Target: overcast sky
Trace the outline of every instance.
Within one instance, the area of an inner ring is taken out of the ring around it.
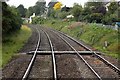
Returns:
[[[27,8],[31,6],[34,6],[35,4],[38,0],[9,0],[7,3],[11,6],[12,5],[16,6],[16,7],[20,5],[21,4],[23,4],[25,8]],[[56,0],[59,1],[64,5],[68,6],[69,7],[73,6],[74,3],[78,3],[82,5],[84,5],[85,2],[87,2],[87,0]],[[47,4],[52,0],[46,0]]]
[[[27,8],[31,6],[34,6],[35,4],[38,0],[9,0],[7,3],[11,6],[12,5],[16,6],[16,7],[20,5],[21,4],[23,4],[25,8]],[[58,0],[56,1],[60,1],[62,4],[67,6],[68,7],[74,6],[73,5],[74,3],[78,3],[82,5],[83,6],[85,2],[89,1],[87,0]],[[47,4],[52,0],[45,0],[47,3]],[[55,1],[57,0],[53,0],[51,1]],[[39,1],[44,1],[42,0],[41,0]],[[101,0],[99,1],[104,1],[102,0]],[[118,0],[116,1],[120,1],[120,0]]]

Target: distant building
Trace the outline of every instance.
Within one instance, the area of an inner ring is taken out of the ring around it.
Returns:
[[[29,23],[32,23],[32,18],[35,17],[35,13],[33,13],[32,17],[31,15],[29,19]]]
[[[60,10],[63,11],[69,12],[72,8],[71,7],[67,7],[65,6]]]
[[[54,5],[58,2],[57,1],[53,1],[53,0],[52,1],[48,3],[48,6],[46,10],[47,10],[46,13],[47,16],[51,16],[50,15],[53,10]]]
[[[69,15],[65,18],[74,18],[74,16],[73,15]]]
[[[48,3],[48,7],[51,8],[55,7],[53,6],[59,1],[52,1]]]

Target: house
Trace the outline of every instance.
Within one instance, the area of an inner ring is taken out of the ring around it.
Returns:
[[[75,18],[74,17],[73,15],[69,15],[65,18],[69,18],[67,19],[71,18]]]
[[[52,2],[52,1],[48,3],[49,8],[53,8],[54,6],[57,2],[57,1]]]
[[[29,19],[29,23],[32,23],[32,18],[35,17],[35,13],[33,13],[32,17],[31,15]]]
[[[66,5],[60,10],[63,11],[69,12],[72,8],[70,7],[66,7]]]

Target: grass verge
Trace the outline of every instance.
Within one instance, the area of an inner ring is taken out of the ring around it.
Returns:
[[[104,53],[107,53],[105,54],[111,56],[115,58],[119,58],[120,60],[119,55],[119,51],[118,53],[119,48],[118,48],[120,44],[118,42],[118,31],[117,31],[110,29],[99,26],[98,26],[95,24],[84,24],[86,25],[81,25],[71,29],[67,28],[69,27],[65,27],[60,31],[62,31],[70,35],[75,38],[83,41],[88,44],[92,46],[96,49]]]
[[[26,42],[31,35],[31,33],[32,33],[30,28],[25,25],[22,25],[21,29],[13,34],[6,37],[5,36],[5,40],[2,44],[2,65],[0,65],[0,67],[4,67],[11,59],[22,47]]]
[[[120,46],[118,45],[120,45],[118,41],[119,40],[118,37],[119,37],[118,33],[119,31],[114,30],[107,28],[104,27],[96,24],[94,23],[89,24],[87,23],[81,23],[78,25],[74,24],[76,25],[70,25],[75,23],[76,22],[61,21],[59,20],[47,20],[44,22],[46,23],[41,25],[51,27],[55,29],[63,32],[66,33],[71,36],[79,40],[81,40],[90,45],[96,49],[97,49],[102,52],[106,54],[107,55],[111,56],[115,58],[119,58],[120,60],[119,54],[119,50]]]

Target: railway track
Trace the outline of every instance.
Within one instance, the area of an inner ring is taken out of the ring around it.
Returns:
[[[78,53],[77,54],[85,63],[91,70],[100,80],[102,80],[100,76],[99,77],[99,73],[98,75],[97,73],[89,64],[79,53],[71,44],[66,41],[68,40],[66,40],[61,36],[57,33],[53,31],[55,33],[67,44],[76,52],[74,53]]]
[[[39,37],[36,48],[34,53],[28,66],[22,78],[22,80],[26,80],[24,79],[28,78],[28,76],[30,72],[31,69],[36,57],[37,53],[37,51],[39,47],[41,41],[40,34],[39,30],[36,28],[36,29],[38,33]]]
[[[91,52],[98,58],[104,62],[106,64],[112,68],[118,73],[120,74],[120,69],[114,65],[104,58],[98,54],[94,51],[93,51],[89,48],[76,40],[73,38],[61,32],[58,33],[60,33],[67,37],[75,42],[79,45],[82,46],[87,50]]]
[[[22,78],[22,80],[26,80],[27,79],[29,75],[31,70],[36,58],[38,49],[39,49],[41,41],[41,36],[39,35],[41,35],[39,30],[36,28],[37,32],[38,32],[39,38],[37,44],[37,46],[34,52],[30,62]],[[48,39],[50,46],[52,57],[53,68],[53,72],[54,80],[58,80],[57,79],[56,66],[55,59],[53,46],[49,36],[46,32],[42,30],[44,32]]]
[[[85,57],[81,55],[80,54],[67,40],[65,40],[66,39],[62,36],[64,36],[75,42],[79,45],[83,47],[87,50],[91,52],[92,54],[93,52],[94,57],[89,57],[92,58],[96,57],[96,59],[102,61],[100,62],[104,62],[102,63],[108,66],[106,67],[109,67],[117,73],[116,76],[117,74],[120,75],[120,69],[111,63],[101,56],[94,51],[91,50],[91,49],[84,45],[79,42],[71,37],[61,32],[58,32],[58,33],[53,30],[50,31],[52,31],[58,35],[62,40],[64,40],[64,42],[68,44],[75,52],[76,54],[77,52],[77,54],[85,63],[97,77],[99,80],[102,80],[102,77],[97,73],[99,72],[95,72],[97,71],[92,67],[94,66],[90,66],[92,65],[88,63],[91,63],[89,61],[90,59],[87,60],[87,57],[85,60]],[[59,35],[59,33],[60,33],[60,34]],[[63,35],[60,35],[61,34]],[[96,63],[96,65],[97,65],[97,64]],[[108,73],[109,73],[109,72],[108,71]]]
[[[53,45],[48,34],[44,31],[44,32],[46,35],[49,41],[49,42],[51,49],[52,56],[53,68],[54,80],[57,80],[57,76],[56,67],[56,63],[55,58]]]
[[[67,35],[63,33],[54,31],[55,30],[51,30],[51,32],[55,33],[57,36],[61,38],[61,40],[62,40],[73,50],[71,51],[54,51],[54,47],[50,37],[48,33],[43,29],[41,31],[43,31],[47,37],[48,40],[50,45],[50,51],[39,51],[38,49],[40,45],[41,41],[41,39],[40,32],[37,28],[37,31],[39,35],[39,37],[36,49],[35,50],[35,51],[28,52],[33,54],[33,57],[32,57],[28,67],[25,72],[24,77],[23,75],[22,80],[26,80],[24,79],[28,78],[30,71],[34,63],[35,59],[37,55],[37,54],[42,53],[44,54],[45,53],[51,54],[52,56],[53,73],[53,76],[54,80],[57,80],[58,79],[57,74],[56,60],[55,57],[56,59],[55,55],[56,53],[61,54],[69,53],[67,54],[71,53],[73,54],[73,53],[78,55],[78,56],[86,65],[94,74],[99,80],[102,80],[102,77],[101,76],[95,68],[92,67],[89,61],[90,60],[86,60],[88,59],[80,54],[83,53],[89,53],[90,55],[94,55],[95,57],[105,63],[102,64],[105,64],[119,74],[120,74],[120,69],[115,66],[105,59],[98,54],[96,53],[98,52],[93,51],[84,45],[74,39]],[[83,47],[86,51],[80,51],[75,48],[65,39],[67,38],[73,41],[78,44],[78,45]]]

